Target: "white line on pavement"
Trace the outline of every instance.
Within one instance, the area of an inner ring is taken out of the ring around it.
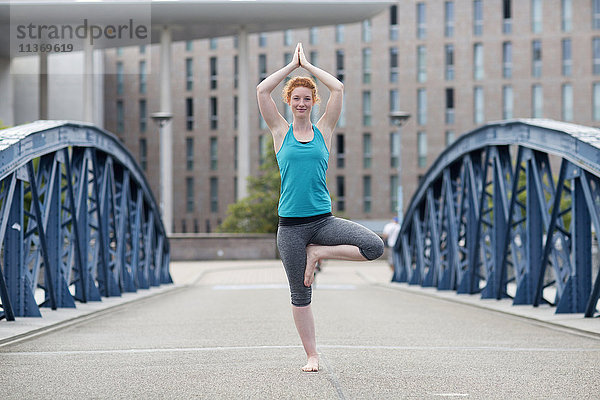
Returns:
[[[103,354],[132,354],[155,353],[185,352],[224,351],[247,350],[278,349],[303,348],[298,345],[267,345],[265,346],[228,346],[206,347],[178,348],[113,349],[97,350],[75,350],[53,351],[11,352],[0,352],[1,356],[36,356],[59,355],[80,355]],[[600,352],[600,348],[521,348],[499,347],[476,347],[426,346],[373,346],[351,345],[320,345],[320,349],[375,350],[393,350],[416,351],[471,351],[496,352]]]

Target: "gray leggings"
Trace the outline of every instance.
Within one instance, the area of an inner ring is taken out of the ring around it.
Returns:
[[[361,254],[368,260],[378,259],[384,252],[384,244],[380,237],[370,230],[361,225],[354,222],[332,216],[328,216],[313,222],[296,225],[278,227],[277,238],[277,245],[287,276],[291,294],[291,303],[296,306],[306,306],[310,304],[312,291],[311,287],[304,286],[304,276],[306,265],[306,245],[313,244],[330,246],[341,245],[353,245],[358,247]]]

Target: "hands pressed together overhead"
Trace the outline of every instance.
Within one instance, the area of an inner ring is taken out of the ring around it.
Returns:
[[[291,62],[295,67],[302,67],[306,68],[310,64],[306,58],[306,57],[303,50],[302,43],[298,43],[294,52],[294,54],[293,58]]]

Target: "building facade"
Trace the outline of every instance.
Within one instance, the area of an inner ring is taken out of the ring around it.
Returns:
[[[396,213],[399,163],[404,194],[404,207],[433,160],[459,136],[489,121],[517,118],[548,118],[592,126],[600,124],[600,0],[405,0],[391,6],[388,11],[361,23],[250,35],[251,81],[246,83],[253,88],[265,77],[288,62],[297,42],[301,42],[311,62],[337,76],[345,85],[344,109],[332,141],[327,180],[335,213],[358,221],[385,221]],[[228,204],[236,201],[238,85],[237,38],[225,37],[172,44],[173,150],[174,232],[211,232],[225,218]],[[159,193],[158,130],[148,116],[158,110],[158,49],[150,46],[106,50],[104,96],[105,128],[117,134],[140,162],[155,193]],[[266,153],[269,131],[260,117],[253,89],[251,91],[251,173],[256,173]],[[406,111],[412,116],[399,130],[389,120],[390,111]],[[320,83],[322,102],[314,111],[314,122],[322,114],[329,93]],[[272,93],[283,116],[292,118],[281,100],[279,87]]]

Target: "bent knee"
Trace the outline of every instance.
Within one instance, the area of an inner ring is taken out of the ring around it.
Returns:
[[[376,259],[382,256],[384,252],[384,243],[382,239],[377,235],[373,234],[373,238],[369,242],[368,244],[360,248],[361,253],[367,260],[371,261]]]
[[[291,304],[297,307],[302,307],[307,306],[311,304],[312,288],[303,286],[302,288],[291,289]]]

